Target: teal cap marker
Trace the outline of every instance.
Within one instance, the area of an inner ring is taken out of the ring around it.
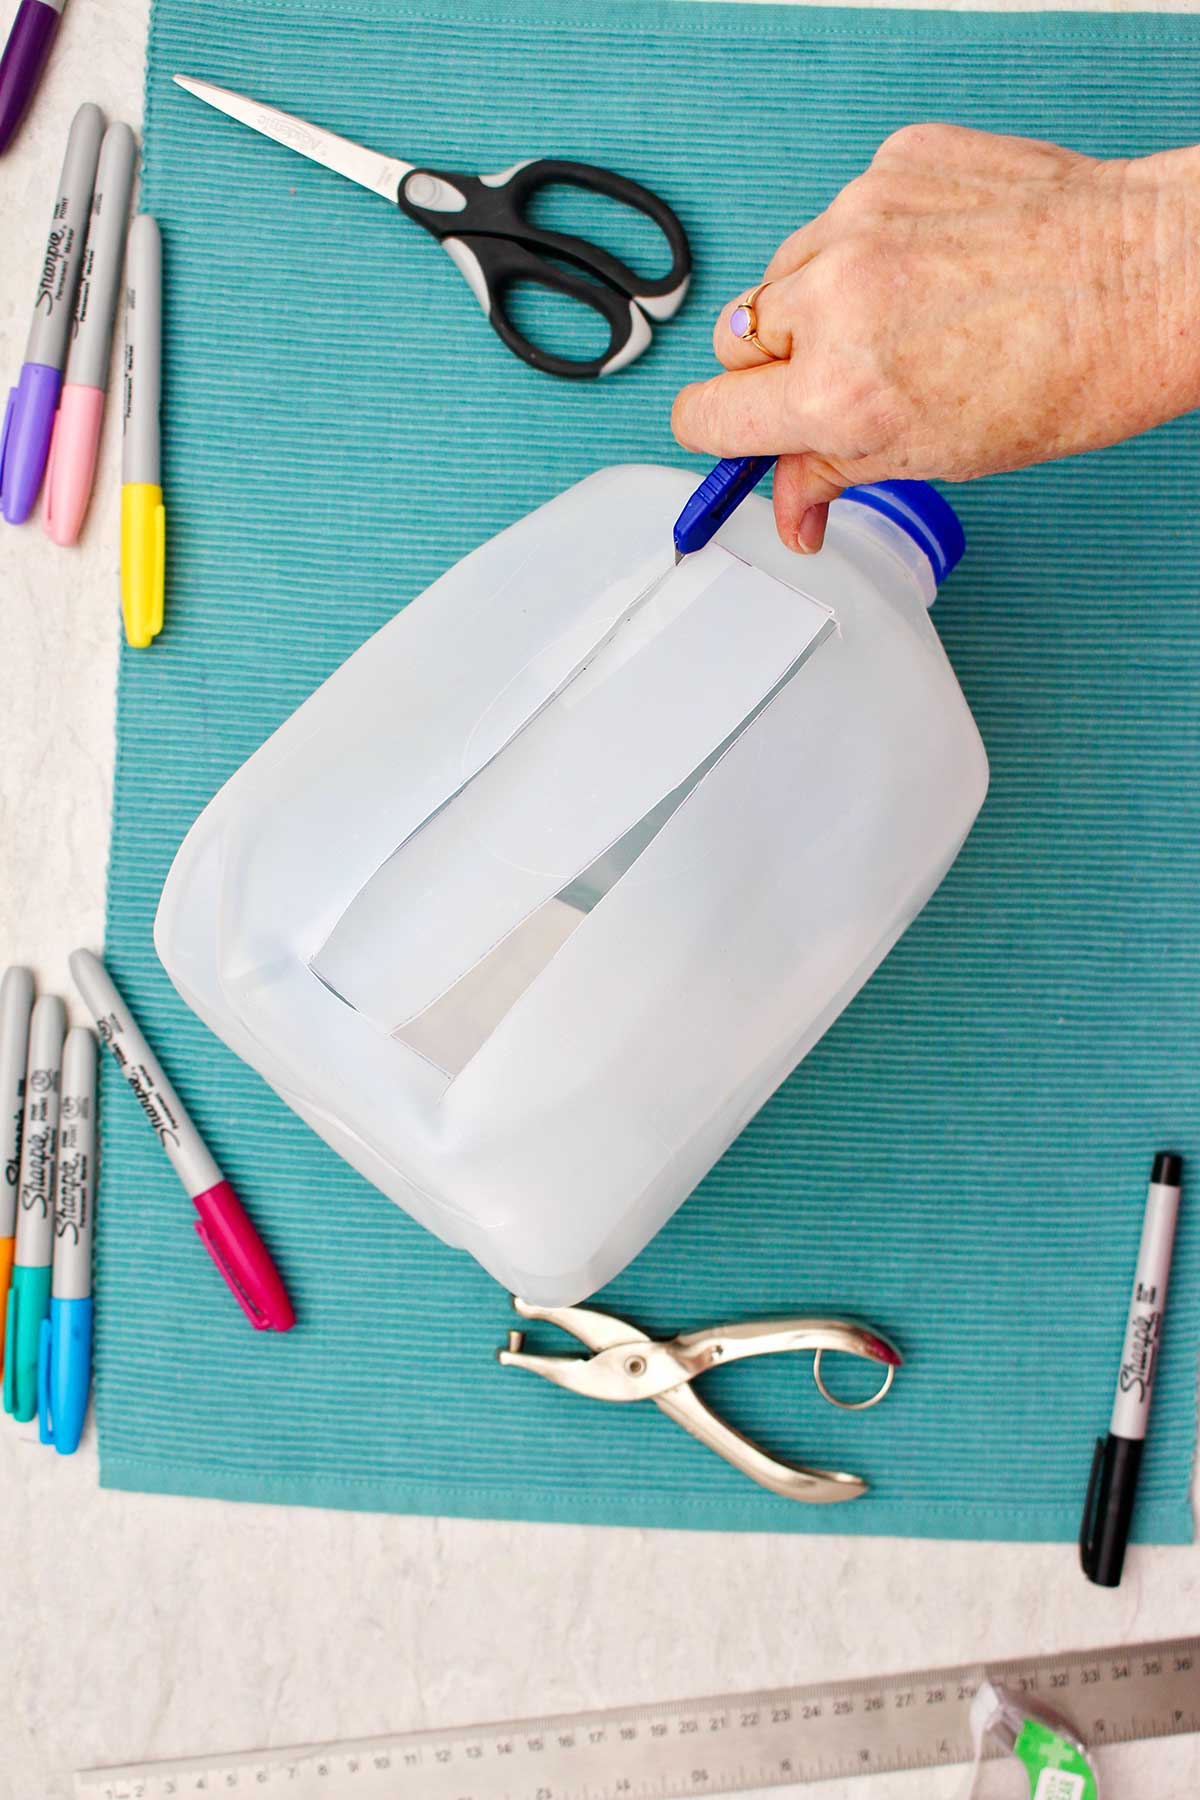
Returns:
[[[49,995],[37,999],[31,1019],[25,1090],[25,1110],[19,1169],[15,1259],[8,1305],[3,1390],[4,1407],[21,1423],[36,1417],[41,1323],[49,1314],[62,1055],[66,1020],[62,1000]]]

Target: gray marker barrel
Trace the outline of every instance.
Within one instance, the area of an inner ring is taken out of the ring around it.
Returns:
[[[62,370],[65,362],[104,123],[99,107],[87,102],[77,110],[70,131],[35,302],[24,361]]]
[[[65,1009],[60,998],[44,995],[35,1003],[31,1022],[27,1067],[23,1133],[20,1162],[15,1262],[23,1267],[47,1267],[51,1264],[54,1229],[55,1176],[60,1108],[61,1064],[65,1027]]]
[[[30,970],[14,966],[7,970],[0,985],[0,1240],[14,1236],[30,1018],[34,997],[34,984]]]
[[[217,1187],[224,1179],[104,966],[92,952],[81,949],[70,954],[69,967],[80,994],[94,1018],[101,1041],[110,1049],[178,1176],[191,1198]]]
[[[156,220],[150,214],[138,213],[130,226],[127,251],[127,284],[124,367],[124,403],[122,483],[160,485],[160,446],[159,419],[161,376],[162,266],[160,231]]]
[[[96,1109],[97,1041],[92,1031],[78,1026],[68,1033],[63,1056],[52,1287],[54,1299],[73,1300],[89,1298],[92,1287],[92,1252],[96,1182]]]
[[[75,310],[74,334],[68,353],[66,382],[104,389],[107,385],[110,345],[118,298],[136,150],[134,134],[126,124],[114,123],[106,130],[101,147]]]

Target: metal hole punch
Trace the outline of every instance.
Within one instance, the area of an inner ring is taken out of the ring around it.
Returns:
[[[814,1353],[813,1377],[823,1398],[844,1410],[861,1411],[877,1404],[887,1395],[903,1358],[878,1332],[847,1320],[825,1317],[770,1318],[701,1330],[658,1342],[623,1319],[584,1307],[540,1307],[513,1296],[513,1307],[524,1320],[550,1323],[574,1335],[592,1354],[587,1358],[526,1353],[524,1332],[514,1328],[496,1358],[502,1365],[526,1369],[574,1393],[618,1404],[648,1399],[694,1437],[760,1485],[786,1498],[824,1505],[856,1498],[867,1491],[867,1483],[856,1475],[793,1464],[771,1457],[703,1403],[690,1384],[716,1365],[786,1350]],[[822,1356],[833,1350],[885,1366],[887,1372],[878,1391],[864,1402],[838,1400],[826,1387],[821,1370]]]

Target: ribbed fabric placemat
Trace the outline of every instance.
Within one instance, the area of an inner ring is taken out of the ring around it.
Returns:
[[[510,1321],[505,1297],[469,1260],[440,1246],[356,1177],[186,1011],[155,961],[150,922],[174,848],[215,788],[367,633],[476,542],[600,464],[681,458],[668,434],[670,395],[709,362],[710,320],[793,224],[818,211],[899,123],[928,116],[1053,138],[1099,153],[1146,153],[1200,136],[1200,23],[1183,17],[897,13],[717,5],[355,0],[157,0],[150,37],[145,205],[163,221],[168,299],[166,474],[170,537],[167,627],[156,647],[123,655],[107,948],[115,972],[284,1268],[301,1320],[287,1339],[252,1335],[190,1230],[190,1209],[130,1097],[106,1071],[97,1399],[106,1485],[348,1507],[622,1523],[1036,1539],[1076,1533],[1093,1436],[1106,1422],[1150,1156],[1158,1146],[1200,1149],[1200,537],[1195,492],[1200,416],[1104,454],[955,492],[971,544],[935,615],[992,757],[991,798],[951,877],[863,994],[660,1237],[606,1293],[612,1307],[661,1332],[761,1312],[828,1309],[863,1315],[897,1337],[909,1359],[886,1405],[859,1418],[823,1407],[799,1358],[773,1358],[708,1379],[705,1390],[742,1427],[780,1452],[865,1473],[874,1493],[841,1509],[804,1509],[757,1490],[647,1407],[611,1408],[574,1399],[491,1361]],[[661,190],[685,216],[699,265],[693,297],[640,364],[597,386],[537,377],[504,353],[435,244],[374,197],[221,118],[169,83],[175,69],[232,86],[384,150],[444,167],[486,171],[539,152],[604,162]],[[1200,1237],[1186,1216],[1137,1528],[1144,1539],[1189,1539]]]

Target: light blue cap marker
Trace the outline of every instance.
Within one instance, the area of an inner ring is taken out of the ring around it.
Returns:
[[[53,1445],[61,1455],[71,1454],[77,1449],[84,1427],[90,1395],[94,1303],[91,1298],[70,1300],[51,1299],[50,1318],[42,1321],[39,1350],[38,1383],[39,1436],[42,1444]]]
[[[79,1444],[87,1414],[92,1364],[93,1312],[91,1274],[96,1178],[96,1038],[90,1030],[75,1027],[68,1035],[63,1055],[61,1113],[56,1197],[52,1295],[48,1317],[41,1322],[38,1349],[37,1388],[40,1439],[65,1455],[73,1453]]]

